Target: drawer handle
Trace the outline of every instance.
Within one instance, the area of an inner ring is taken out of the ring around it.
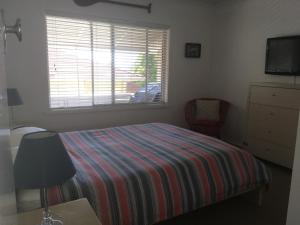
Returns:
[[[274,93],[271,95],[274,97],[278,96]]]
[[[268,134],[272,134],[272,131],[268,130]]]
[[[269,113],[270,116],[274,116],[275,114],[272,112]]]

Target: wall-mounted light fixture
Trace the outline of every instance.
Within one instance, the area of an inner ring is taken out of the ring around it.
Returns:
[[[5,20],[4,11],[2,8],[0,11],[1,16],[0,17],[0,38],[2,35],[2,37],[4,41],[4,49],[6,49],[6,45],[7,35],[10,34],[15,34],[20,42],[22,41],[22,32],[21,23],[21,19],[18,18],[16,21],[15,25],[10,26],[6,25]]]

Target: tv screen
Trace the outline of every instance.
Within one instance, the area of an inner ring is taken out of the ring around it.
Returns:
[[[267,40],[267,47],[265,74],[282,75],[287,75],[300,76],[300,36],[290,36],[292,37],[287,37],[271,38]]]

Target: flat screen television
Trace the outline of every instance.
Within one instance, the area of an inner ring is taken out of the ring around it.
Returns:
[[[269,38],[267,41],[266,62],[265,69],[265,74],[277,75],[281,75],[300,76],[300,36],[292,36],[288,37]]]

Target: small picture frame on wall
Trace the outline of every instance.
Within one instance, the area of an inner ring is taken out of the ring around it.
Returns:
[[[185,50],[185,57],[188,58],[200,58],[201,56],[201,44],[197,43],[186,43]]]

